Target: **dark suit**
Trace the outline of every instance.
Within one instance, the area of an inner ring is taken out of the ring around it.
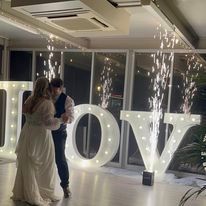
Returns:
[[[54,139],[55,153],[55,158],[57,166],[58,172],[61,182],[60,184],[62,188],[66,188],[69,184],[69,171],[68,166],[65,155],[65,145],[67,136],[66,125],[67,124],[61,124],[60,128],[58,130],[52,131],[53,141]],[[66,94],[62,93],[61,94],[55,103],[56,112],[55,117],[60,118],[63,113],[65,113],[65,103],[67,96]]]

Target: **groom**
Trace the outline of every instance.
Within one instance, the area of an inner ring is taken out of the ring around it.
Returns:
[[[59,129],[54,131],[52,131],[53,141],[54,139],[55,153],[55,158],[57,166],[58,172],[61,182],[60,184],[62,188],[64,193],[64,197],[67,198],[69,197],[71,193],[69,189],[69,171],[68,166],[65,155],[65,145],[67,136],[66,125],[67,124],[62,123]],[[68,118],[68,123],[72,122],[74,118],[74,103],[73,99],[68,96],[64,93],[63,92],[63,81],[59,78],[53,78],[50,83],[51,87],[51,91],[52,97],[56,110],[56,112],[55,117],[60,118],[63,113],[65,113]]]

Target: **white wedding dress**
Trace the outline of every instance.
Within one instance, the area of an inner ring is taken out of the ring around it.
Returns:
[[[55,201],[61,199],[54,194],[56,177],[56,173],[55,154],[53,141],[51,133],[51,130],[57,130],[60,126],[60,120],[54,117],[55,110],[53,104],[50,100],[44,100],[38,107],[34,113],[30,114],[25,114],[26,118],[26,122],[23,127],[20,136],[17,146],[16,150],[17,158],[17,170],[12,199],[15,200],[25,201],[33,205],[39,205],[43,206],[48,205],[51,201]]]

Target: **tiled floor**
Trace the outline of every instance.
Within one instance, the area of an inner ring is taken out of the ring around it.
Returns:
[[[52,206],[177,206],[179,201],[184,192],[191,187],[174,184],[168,184],[164,183],[156,182],[153,187],[147,186],[143,186],[141,183],[141,176],[129,176],[121,175],[121,173],[117,174],[112,173],[107,170],[95,171],[83,171],[76,169],[71,169],[71,185],[72,197],[69,199],[63,199],[57,203],[53,203]],[[0,206],[26,206],[27,204],[19,202],[13,202],[10,198],[16,171],[15,164],[13,163],[0,164]],[[203,196],[195,200],[188,202],[187,206],[206,206],[206,197]],[[61,193],[61,190],[59,186],[57,186],[57,192]]]

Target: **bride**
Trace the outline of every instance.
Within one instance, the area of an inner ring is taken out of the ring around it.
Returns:
[[[18,200],[27,202],[33,205],[39,205],[43,206],[48,205],[51,201],[55,201],[61,199],[54,195],[56,175],[55,159],[54,148],[53,142],[51,134],[51,130],[55,130],[59,128],[61,123],[67,121],[66,116],[62,115],[60,119],[54,117],[55,110],[52,101],[48,97],[49,87],[49,83],[48,79],[42,77],[37,79],[33,93],[26,101],[23,107],[23,112],[26,117],[26,122],[22,128],[16,150],[17,158],[17,170],[12,199],[14,200]]]

